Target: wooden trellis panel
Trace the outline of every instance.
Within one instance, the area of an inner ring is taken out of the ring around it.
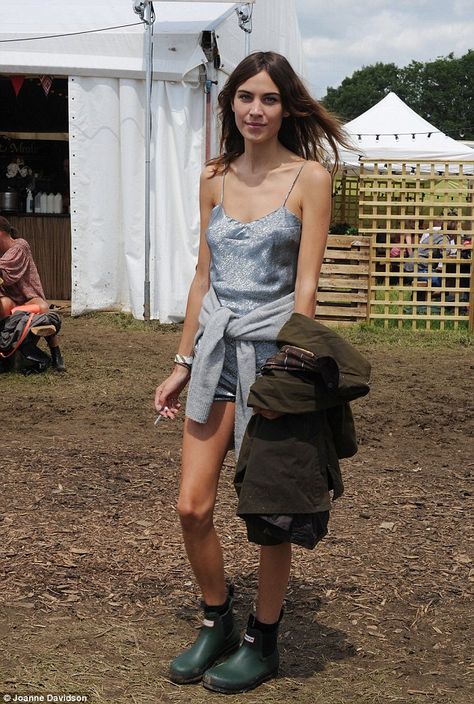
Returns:
[[[359,207],[358,203],[359,197],[358,189],[359,185],[358,177],[350,176],[344,172],[334,180],[332,207],[331,223],[344,223],[356,227],[358,226]]]
[[[334,235],[330,234],[321,271],[317,299],[316,318],[327,323],[347,324],[367,320],[367,304],[370,237],[355,235]]]
[[[472,302],[474,291],[472,264],[472,245],[474,230],[473,194],[474,190],[473,162],[439,164],[430,162],[407,163],[400,161],[375,164],[362,162],[359,191],[359,232],[370,238],[370,261],[368,307],[369,321],[381,321],[385,328],[390,326],[433,329],[455,328],[467,324],[473,330],[474,322]]]

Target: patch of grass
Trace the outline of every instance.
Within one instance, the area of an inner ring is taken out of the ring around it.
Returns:
[[[146,333],[153,332],[179,332],[182,328],[182,323],[177,323],[163,324],[156,320],[147,321],[135,319],[132,314],[121,312],[95,312],[86,314],[79,316],[83,319],[96,320],[103,324],[117,329],[131,331],[141,331]]]
[[[362,323],[351,326],[335,328],[341,335],[356,345],[387,345],[404,347],[437,348],[443,347],[447,348],[460,347],[470,347],[474,345],[474,335],[466,329],[424,330],[401,329],[397,327],[384,328],[381,324],[373,324]],[[375,321],[381,323],[383,321]]]
[[[449,321],[445,322],[445,329],[440,330],[436,321],[431,321],[431,329],[426,331],[426,320],[417,321],[418,329],[412,330],[412,320],[403,321],[403,328],[399,328],[397,320],[389,321],[389,327],[385,328],[383,320],[377,320],[370,324],[365,322],[348,326],[335,327],[338,333],[356,345],[374,345],[387,344],[393,346],[403,346],[425,348],[435,348],[442,347],[451,348],[460,346],[469,347],[474,346],[474,334],[469,332],[467,325],[455,329],[449,328]],[[180,333],[182,329],[182,323],[163,324],[156,320],[148,322],[141,320],[134,319],[132,315],[123,312],[113,313],[98,312],[82,315],[80,319],[90,319],[104,326],[126,331],[136,331],[145,333]]]
[[[372,305],[373,313],[382,316],[372,321],[371,325],[376,328],[418,331],[429,330],[437,331],[441,330],[452,331],[458,330],[468,333],[468,316],[463,320],[447,320],[445,316],[454,312],[454,308],[449,306],[449,301],[433,301],[433,305],[429,305],[423,300],[416,298],[422,292],[414,290],[415,300],[413,300],[413,290],[396,290],[388,291],[388,300],[385,298],[387,291],[375,290],[375,299],[380,300],[380,304]],[[430,328],[427,327],[429,321],[424,317],[427,313],[432,316],[442,315],[442,321],[430,318]],[[403,315],[410,316],[405,319],[384,319],[385,315],[399,316]]]

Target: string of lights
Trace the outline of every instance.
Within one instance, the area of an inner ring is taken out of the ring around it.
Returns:
[[[397,142],[401,136],[411,136],[413,140],[419,135],[426,135],[429,139],[434,134],[444,134],[439,130],[434,130],[429,132],[425,132],[389,133],[357,133],[357,137],[359,141],[364,137],[375,137],[378,142],[380,137],[388,137],[393,136]]]

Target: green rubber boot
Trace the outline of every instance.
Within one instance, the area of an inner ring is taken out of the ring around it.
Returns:
[[[203,673],[221,657],[236,650],[240,641],[240,634],[234,622],[233,613],[233,588],[230,586],[227,600],[228,608],[222,615],[216,611],[211,611],[212,607],[205,607],[205,617],[198,637],[195,643],[172,661],[170,665],[170,679],[174,682],[180,684],[186,684],[199,681],[202,677]]]
[[[258,627],[262,625],[258,623],[253,615],[250,615],[248,625],[242,643],[238,651],[222,663],[206,671],[203,678],[203,686],[210,690],[221,693],[240,693],[253,689],[262,683],[278,675],[279,661],[279,655],[277,643],[279,621],[271,626],[263,626],[264,630]]]

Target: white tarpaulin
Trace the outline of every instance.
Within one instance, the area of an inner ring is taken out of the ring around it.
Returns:
[[[13,2],[3,9],[0,30],[0,64],[2,74],[69,75],[69,123],[71,190],[72,264],[72,314],[110,308],[132,312],[135,317],[143,317],[144,245],[144,164],[145,84],[144,29],[142,24],[93,33],[6,43],[1,40],[77,32],[140,22],[133,10],[131,0],[21,0],[21,13]],[[238,3],[155,2],[156,21],[154,44],[151,223],[151,317],[166,322],[183,319],[188,288],[195,269],[199,235],[198,183],[205,156],[205,97],[199,67],[208,63],[200,43],[202,31],[215,31],[222,68],[217,73],[218,85],[244,56],[245,38],[234,11]],[[252,50],[276,50],[286,55],[299,72],[302,67],[302,51],[294,0],[257,0],[253,10]],[[213,87],[213,101],[218,91]]]
[[[143,310],[144,212],[143,203],[144,181],[143,157],[144,141],[143,126],[144,82],[125,79],[73,78],[69,80],[71,105],[71,169],[74,185],[71,191],[71,212],[73,251],[73,303],[75,312],[119,307],[141,317]],[[151,309],[160,320],[180,319],[185,308],[187,290],[193,274],[198,242],[198,191],[199,169],[203,156],[203,110],[199,86],[177,83],[157,82],[153,93],[154,139],[152,144],[151,261],[152,294]]]
[[[455,140],[446,135],[419,115],[401,100],[395,93],[391,92],[374,106],[344,126],[354,146],[353,150],[341,150],[341,158],[346,165],[358,165],[360,157],[377,160],[404,159],[408,161],[429,160],[436,162],[473,160],[473,151],[462,146]]]

